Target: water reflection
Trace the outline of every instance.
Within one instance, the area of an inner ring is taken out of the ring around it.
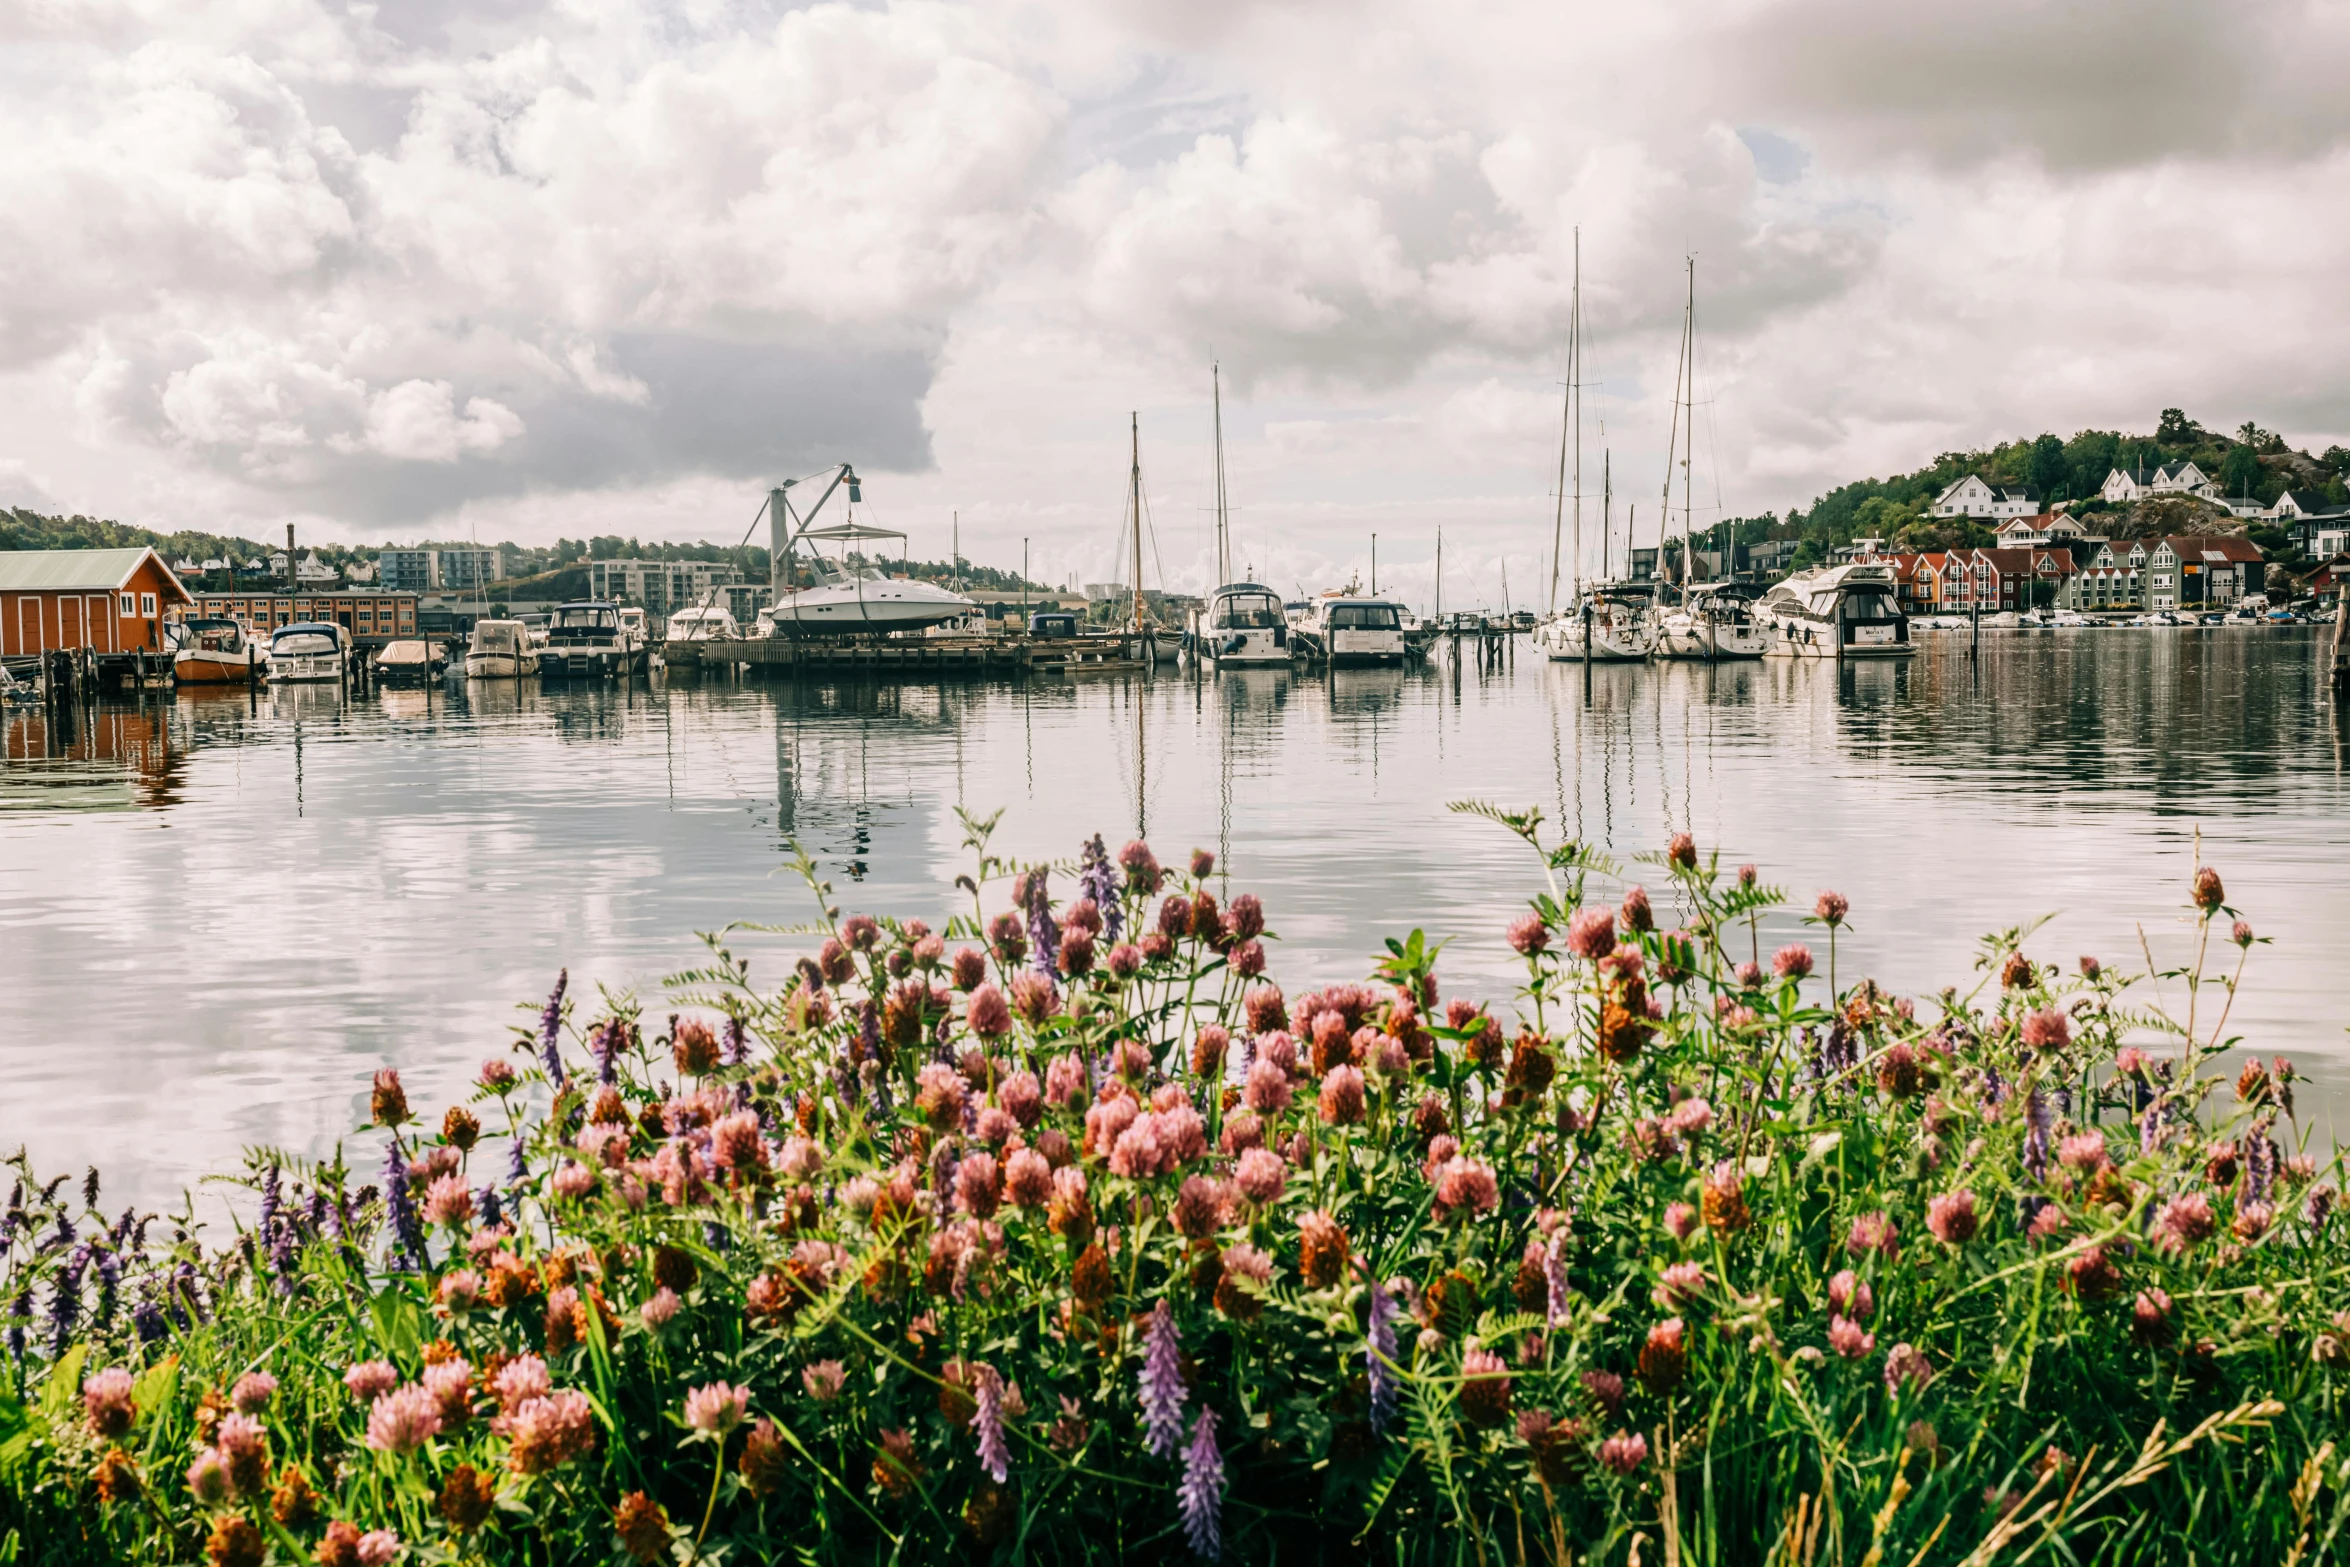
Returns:
[[[1497,932],[1541,876],[1507,834],[1442,809],[1459,797],[1541,808],[1567,831],[1625,862],[1684,828],[1785,885],[1800,906],[1825,885],[1854,900],[1843,963],[1910,994],[1961,979],[1976,934],[2052,912],[2041,956],[2134,951],[2138,930],[2174,957],[2196,832],[2263,934],[2235,1020],[2266,1049],[2294,1051],[2328,1081],[2344,1018],[2333,954],[2350,922],[2350,850],[2339,838],[2350,744],[2306,632],[1989,638],[1976,661],[1960,637],[1932,638],[1910,664],[1553,665],[1529,655],[1314,674],[1253,670],[1026,684],[688,681],[587,689],[465,680],[352,694],[335,687],[200,691],[53,720],[35,710],[0,719],[0,1083],[21,1114],[0,1140],[32,1139],[51,1168],[104,1161],[110,1180],[154,1196],[251,1140],[322,1149],[355,1124],[368,1071],[401,1064],[421,1098],[449,1092],[563,966],[575,987],[648,985],[698,959],[695,930],[810,918],[814,905],[788,872],[792,845],[805,844],[846,906],[943,918],[962,911],[959,808],[1004,813],[995,849],[1025,860],[1068,859],[1084,835],[1148,834],[1167,857],[1205,846],[1272,910],[1278,973],[1293,986],[1359,977],[1382,939],[1420,925],[1445,936],[1448,991],[1507,995],[1516,969]],[[115,1068],[94,1081],[57,1037],[105,1039]],[[743,933],[738,946],[772,980],[792,941]],[[1763,946],[1808,935],[1790,914],[1762,931]],[[253,939],[218,940],[220,910],[238,910]]]

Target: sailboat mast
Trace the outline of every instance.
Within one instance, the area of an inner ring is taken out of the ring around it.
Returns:
[[[1144,606],[1142,572],[1141,511],[1142,506],[1140,489],[1138,411],[1130,412],[1131,463],[1130,468],[1130,504],[1132,515],[1133,624],[1133,629],[1139,636],[1144,626]]]
[[[1583,408],[1581,380],[1579,243],[1579,224],[1574,234],[1574,281],[1571,312],[1571,339],[1573,347],[1570,370],[1570,391],[1574,398],[1574,498],[1573,533],[1576,597],[1582,597],[1581,504],[1580,440]]]
[[[1566,391],[1562,403],[1562,434],[1558,483],[1555,491],[1554,530],[1548,612],[1555,614],[1559,574],[1559,555],[1564,506],[1566,502],[1568,453],[1577,368],[1579,313],[1579,225],[1576,231],[1576,270],[1570,317]]]
[[[1600,580],[1606,582],[1609,576],[1609,549],[1612,532],[1612,485],[1611,454],[1603,448],[1603,471],[1602,570]]]
[[[1683,463],[1684,489],[1684,587],[1692,578],[1693,562],[1694,515],[1692,496],[1694,446],[1694,256],[1687,260],[1688,276],[1684,356],[1688,434]]]
[[[1220,365],[1212,362],[1217,548],[1217,564],[1219,584],[1231,582],[1225,463],[1221,434],[1220,389]]]
[[[1441,526],[1439,524],[1436,537],[1435,594],[1434,618],[1441,630],[1442,541]]]

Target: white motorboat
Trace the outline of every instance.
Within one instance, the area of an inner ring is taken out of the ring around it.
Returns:
[[[445,672],[449,659],[446,645],[430,639],[405,639],[388,642],[375,656],[374,667],[378,674],[386,679],[403,678],[436,677]]]
[[[1776,584],[1755,608],[1769,655],[1801,658],[1890,659],[1914,656],[1916,649],[1909,636],[1908,618],[1898,607],[1892,568],[1872,562],[1808,568]]]
[[[1401,606],[1374,598],[1337,596],[1317,600],[1312,617],[1301,629],[1310,632],[1319,643],[1330,666],[1400,664],[1405,660],[1406,646]]]
[[[1646,590],[1627,583],[1593,585],[1581,605],[1572,605],[1540,622],[1533,635],[1534,646],[1553,661],[1575,662],[1645,662],[1657,650],[1657,630]]]
[[[464,661],[464,673],[468,679],[518,679],[538,673],[540,655],[526,627],[518,620],[480,620],[475,623]]]
[[[1760,658],[1764,649],[1764,637],[1753,616],[1754,590],[1727,583],[1700,583],[1689,586],[1682,603],[1663,614],[1658,633],[1658,656],[1669,659],[1708,661]]]
[[[649,647],[651,640],[651,630],[647,611],[641,606],[622,604],[618,611],[624,642],[636,647]]]
[[[649,653],[644,644],[629,637],[623,628],[618,606],[608,602],[581,601],[559,605],[548,617],[547,642],[540,650],[538,669],[543,678],[605,679],[644,673]]]
[[[271,638],[267,658],[268,679],[273,683],[340,682],[347,674],[351,643],[350,633],[340,625],[320,622],[296,623],[278,629]]]
[[[227,618],[191,619],[179,625],[173,663],[174,679],[179,684],[250,684],[265,668],[266,656],[241,623]]]
[[[736,638],[741,635],[738,625],[728,608],[713,606],[693,606],[677,611],[668,618],[666,635],[669,642],[676,643],[710,640],[714,638]]]
[[[2078,611],[2067,609],[2061,609],[2054,612],[2050,624],[2058,629],[2072,629],[2092,626],[2096,623],[2088,616]]]
[[[768,503],[777,591],[773,604],[759,612],[758,622],[780,636],[871,634],[912,631],[968,617],[980,607],[965,594],[906,575],[891,575],[862,558],[850,559],[850,544],[890,538],[905,543],[904,532],[857,522],[852,508],[862,502],[861,482],[849,463],[830,470],[830,483],[804,516],[793,508],[789,492],[802,481],[790,480],[770,491]],[[850,514],[840,523],[819,529],[814,522],[835,491],[846,485]],[[842,560],[828,562],[819,551],[824,542],[841,545]],[[798,567],[804,562],[810,582],[798,583]],[[803,557],[801,545],[812,546]]]
[[[1204,606],[1193,612],[1186,642],[1194,655],[1203,661],[1231,667],[1287,666],[1291,660],[1289,625],[1275,590],[1260,584],[1243,582],[1218,586]]]

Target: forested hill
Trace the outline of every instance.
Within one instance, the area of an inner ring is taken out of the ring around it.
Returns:
[[[268,554],[272,546],[251,540],[190,531],[166,534],[140,527],[80,516],[45,516],[25,509],[0,510],[0,550],[94,549],[151,546],[168,559],[187,557],[197,559],[232,556],[241,561]]]
[[[1771,538],[1802,540],[1801,561],[1824,558],[1828,550],[1859,537],[1885,538],[1901,549],[1938,549],[1990,543],[1990,529],[1960,519],[1931,519],[1927,514],[1935,497],[1954,480],[1973,472],[1996,486],[2034,485],[2046,506],[2068,501],[2073,514],[2087,516],[2116,510],[2097,498],[2111,469],[2147,468],[2188,459],[2220,483],[2223,493],[2273,501],[2285,488],[2316,490],[2336,504],[2350,503],[2350,449],[2335,444],[2318,457],[2288,448],[2279,436],[2248,422],[2227,435],[2208,430],[2178,409],[2167,409],[2151,435],[2091,430],[2067,438],[2050,433],[2008,441],[1985,449],[1945,453],[1915,472],[1849,482],[1818,498],[1808,511],[1737,520],[1738,537],[1747,543]],[[2248,531],[2271,553],[2283,547],[2282,535],[2255,523]]]

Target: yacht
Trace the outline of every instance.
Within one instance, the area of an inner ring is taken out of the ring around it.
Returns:
[[[1764,637],[1752,614],[1756,590],[1730,583],[1697,583],[1686,588],[1682,603],[1664,614],[1658,630],[1658,655],[1663,658],[1708,661],[1759,658],[1764,652]]]
[[[1898,607],[1892,568],[1881,564],[1856,563],[1801,570],[1773,587],[1758,604],[1755,611],[1769,655],[1805,658],[1889,659],[1913,656],[1916,649],[1909,636],[1908,618]]]
[[[738,625],[728,608],[713,606],[698,606],[679,610],[668,618],[666,636],[670,643],[701,641],[717,638],[733,639],[741,636]]]
[[[1400,664],[1405,660],[1406,644],[1401,607],[1372,597],[1326,597],[1317,603],[1313,617],[1303,628],[1318,639],[1330,666]]]
[[[267,657],[251,638],[243,624],[230,618],[189,619],[180,626],[173,662],[174,679],[178,684],[251,683],[264,669]]]
[[[352,635],[338,624],[297,622],[278,629],[272,636],[267,655],[268,679],[273,683],[340,681],[347,675]]]
[[[517,679],[538,673],[540,654],[533,644],[527,627],[517,620],[485,620],[474,623],[470,642],[464,658],[464,673],[468,679]]]
[[[1270,587],[1241,581],[1216,588],[1202,608],[1193,611],[1186,641],[1195,656],[1203,662],[1233,667],[1287,666],[1291,660],[1289,626],[1279,597]]]
[[[634,647],[650,647],[651,631],[647,610],[640,605],[620,605],[618,612],[624,641]]]
[[[547,640],[539,656],[539,674],[549,678],[604,679],[644,673],[648,650],[625,633],[616,604],[598,601],[579,601],[558,606],[548,617]]]
[[[1658,638],[1647,589],[1626,583],[1606,583],[1588,587],[1582,605],[1572,605],[1543,621],[1532,634],[1535,647],[1555,662],[1645,662],[1657,649]]]

